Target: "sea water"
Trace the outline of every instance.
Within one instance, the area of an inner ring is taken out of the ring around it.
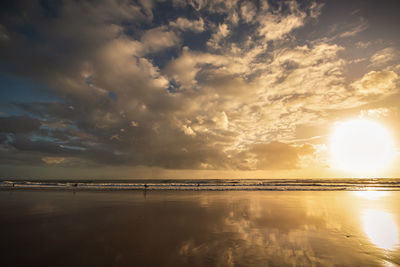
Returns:
[[[347,178],[343,179],[177,179],[173,180],[169,179],[151,180],[147,179],[125,180],[45,180],[13,180],[9,179],[0,181],[0,189],[49,189],[72,190],[183,190],[230,191],[241,191],[248,190],[253,191],[258,190],[281,191],[360,191],[364,190],[395,191],[400,191],[400,179],[389,178],[360,179]]]

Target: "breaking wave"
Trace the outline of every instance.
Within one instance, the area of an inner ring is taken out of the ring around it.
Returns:
[[[340,190],[345,191],[378,190],[391,191],[400,191],[400,179],[388,179],[384,178],[368,179],[352,179],[347,179],[209,179],[193,180],[189,179],[171,180],[94,180],[76,181],[72,180],[44,181],[37,181],[31,180],[27,181],[15,180],[6,180],[0,181],[0,189],[6,190],[19,189],[43,189],[66,190],[188,190],[199,191],[203,190],[216,191],[235,191],[248,190],[253,191],[257,190],[272,191],[336,191]]]

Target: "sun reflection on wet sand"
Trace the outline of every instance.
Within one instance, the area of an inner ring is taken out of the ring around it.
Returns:
[[[399,244],[399,238],[398,227],[391,213],[383,209],[373,206],[373,208],[369,208],[362,211],[361,220],[363,225],[363,229],[365,233],[371,242],[377,247],[382,249],[391,251],[395,249]],[[369,200],[374,201],[368,204],[370,205],[377,204],[381,203],[379,201],[383,198],[389,196],[389,192],[385,191],[380,191],[369,190],[365,191],[361,191],[353,192],[353,194],[359,197]]]
[[[388,192],[386,191],[378,191],[369,190],[365,191],[355,191],[354,193],[356,196],[364,198],[373,200],[378,199],[382,197],[388,196]]]
[[[72,196],[69,192],[35,191],[16,191],[11,195],[5,191],[0,193],[0,217],[8,216],[8,221],[0,220],[3,232],[0,244],[4,248],[5,262],[22,263],[13,265],[24,266],[36,260],[30,255],[42,255],[51,249],[57,257],[45,258],[46,265],[71,266],[90,259],[92,265],[123,266],[133,265],[142,266],[264,266],[268,265],[281,266],[398,266],[400,262],[399,210],[400,192],[390,191],[337,192],[333,191],[323,192],[294,191],[284,192],[275,191],[267,192],[147,192],[144,198],[142,192],[79,192]],[[33,252],[19,257],[20,250]],[[80,254],[75,252],[81,243]],[[106,251],[99,256],[98,251]],[[153,258],[155,250],[158,256]],[[66,227],[70,230],[67,234]]]
[[[393,250],[399,243],[399,238],[397,226],[391,214],[387,212],[381,210],[373,209],[368,209],[363,212],[362,219],[365,233],[374,244],[379,247],[386,250]]]

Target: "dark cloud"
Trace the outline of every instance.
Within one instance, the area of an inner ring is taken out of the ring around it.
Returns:
[[[65,152],[66,150],[62,147],[56,143],[47,141],[33,141],[28,138],[21,136],[16,136],[16,137],[10,144],[18,150],[23,151],[39,151],[43,153],[50,153],[52,154]]]
[[[22,133],[28,133],[39,130],[41,124],[40,120],[36,119],[26,116],[13,116],[9,117],[0,117],[0,132],[7,133],[19,134]]]
[[[10,103],[18,112],[29,115],[0,117],[0,125],[3,161],[9,156],[27,164],[62,164],[146,166],[174,169],[299,169],[303,158],[317,152],[314,147],[296,141],[299,129],[305,129],[300,136],[313,137],[312,130],[327,123],[330,114],[337,110],[353,109],[395,93],[398,87],[398,67],[384,65],[396,60],[385,61],[380,58],[395,51],[395,47],[371,52],[371,59],[366,61],[386,69],[377,70],[363,69],[365,73],[350,82],[346,72],[349,61],[340,54],[348,48],[338,36],[345,34],[347,40],[366,31],[367,23],[342,26],[348,33],[335,29],[334,33],[324,33],[316,36],[313,27],[322,32],[318,23],[326,7],[318,1],[175,1],[36,1],[2,1],[0,11],[0,71],[46,87],[57,100]]]

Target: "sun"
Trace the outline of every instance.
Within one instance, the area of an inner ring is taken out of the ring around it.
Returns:
[[[394,146],[389,132],[377,122],[363,119],[353,119],[337,123],[335,128],[331,137],[330,147],[331,157],[334,167],[354,174],[363,175],[377,175],[389,167],[394,157]]]

